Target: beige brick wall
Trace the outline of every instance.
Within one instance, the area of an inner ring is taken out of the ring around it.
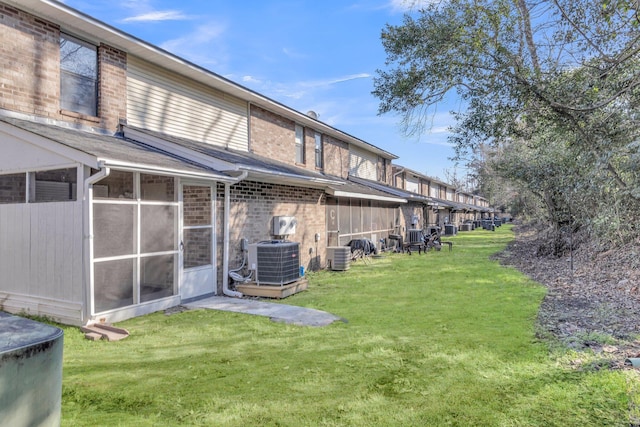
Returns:
[[[0,59],[2,63],[2,71],[0,75],[0,107],[11,110],[32,114],[47,116],[56,116],[59,109],[59,27],[46,22],[6,5],[0,4]]]
[[[345,179],[348,177],[349,165],[349,151],[348,144],[326,135],[325,135],[323,140],[324,144],[324,172],[329,175],[336,176]]]
[[[127,107],[126,103],[127,83],[126,81],[127,59],[126,53],[103,44],[98,49],[99,73],[99,104],[98,109],[101,120],[101,127],[110,130],[115,131],[118,125],[119,119],[126,119]]]
[[[244,181],[230,187],[230,216],[230,268],[239,267],[241,263],[240,238],[246,238],[250,244],[272,239],[272,217],[277,216],[294,216],[297,220],[296,233],[288,237],[288,241],[299,242],[301,264],[308,270],[318,267],[325,267],[319,256],[324,257],[326,246],[325,196],[322,190],[248,181]],[[222,284],[222,265],[224,186],[218,185],[216,223],[219,268],[218,285]],[[320,241],[316,244],[314,235],[320,233]]]
[[[305,147],[305,163],[301,164],[295,162],[295,122],[252,105],[250,119],[251,129],[250,152],[288,164],[298,166],[310,170],[321,171],[329,175],[347,179],[349,167],[349,151],[348,144],[325,134],[322,135],[323,143],[323,169],[315,168],[315,129],[304,127]]]
[[[255,154],[288,164],[294,164],[295,160],[295,122],[255,106],[251,106],[250,129],[250,140],[249,144],[250,150]]]
[[[60,27],[4,4],[0,4],[0,60],[2,64],[2,71],[0,75],[0,108],[13,111],[93,126],[99,126],[109,130],[115,130],[119,119],[126,116],[126,54],[103,45],[98,48],[99,68],[99,119],[77,115],[62,115],[60,108],[60,58],[59,49]]]

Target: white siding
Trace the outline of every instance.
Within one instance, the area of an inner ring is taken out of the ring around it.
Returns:
[[[55,166],[62,165],[67,168],[70,163],[69,159],[54,153],[16,139],[13,137],[0,133],[1,142],[0,145],[0,173],[11,173],[15,171],[36,170],[40,170],[49,169]]]
[[[406,182],[406,190],[411,192],[418,193],[419,193],[419,182],[417,178],[413,177],[407,177]]]
[[[0,205],[0,292],[11,294],[65,301],[82,304],[83,300],[82,277],[83,245],[82,232],[82,202],[53,202],[49,203],[17,204]]]
[[[454,201],[454,190],[449,188],[447,188],[446,191],[446,200],[453,201]]]
[[[376,170],[377,160],[377,155],[373,153],[358,148],[350,145],[349,158],[349,174],[360,178],[372,180],[377,180],[377,174]]]
[[[129,57],[127,68],[127,121],[129,125],[204,142],[215,145],[244,151],[248,151],[248,107],[247,103],[222,92],[195,82],[185,81],[182,77],[147,63],[134,57]]]

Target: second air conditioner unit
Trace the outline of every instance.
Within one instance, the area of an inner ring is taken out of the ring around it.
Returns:
[[[333,247],[327,247],[327,267],[335,271],[343,271],[348,270],[350,266],[351,252],[351,248],[348,246],[337,246]]]

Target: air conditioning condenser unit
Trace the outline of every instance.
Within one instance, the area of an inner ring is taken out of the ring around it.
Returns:
[[[254,270],[257,284],[276,285],[283,285],[297,281],[300,277],[300,268],[299,243],[276,240],[250,244],[248,251],[248,257],[249,269]]]
[[[336,246],[332,247],[327,247],[327,267],[335,271],[344,271],[349,269],[350,265],[351,254],[351,250],[350,246]]]

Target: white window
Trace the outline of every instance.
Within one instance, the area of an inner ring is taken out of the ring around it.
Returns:
[[[304,129],[301,125],[295,124],[295,162],[302,164],[305,162],[304,150],[305,152],[304,135]]]
[[[91,116],[97,116],[97,78],[98,74],[97,53],[96,47],[87,43],[67,35],[62,34],[60,38],[60,96],[62,109]]]
[[[318,168],[323,168],[323,151],[322,134],[317,132],[315,134],[315,166]]]

